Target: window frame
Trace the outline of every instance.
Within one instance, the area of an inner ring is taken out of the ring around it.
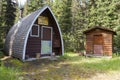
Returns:
[[[39,37],[40,33],[39,35],[40,29],[39,31],[40,27],[38,24],[34,24],[31,29],[30,34],[31,37]],[[37,35],[33,34],[32,29],[33,27],[37,27]]]

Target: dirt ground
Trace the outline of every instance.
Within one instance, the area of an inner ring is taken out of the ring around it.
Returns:
[[[20,71],[22,71],[18,73],[19,75],[19,80],[120,80],[120,58],[118,57],[110,59],[98,58],[88,58],[80,56],[79,56],[76,54],[68,54],[67,56],[58,58],[57,60],[45,59],[35,60],[37,61],[26,62],[24,63],[16,59],[11,59],[3,62],[6,67],[15,67],[20,68]]]
[[[119,72],[115,71],[117,72],[113,72],[103,73],[96,73],[96,75],[92,76],[93,77],[86,79],[89,80],[120,80],[120,72]]]
[[[75,79],[69,79],[67,76],[65,79],[65,77],[61,80],[69,80],[67,79],[72,80],[120,80],[120,72],[110,72],[108,73],[95,73],[97,74],[93,76],[88,78],[81,78],[83,79],[79,78]],[[40,79],[36,79],[27,77],[27,80],[42,80]],[[53,78],[54,79],[49,79],[52,80],[57,80]],[[33,74],[34,74],[34,73],[33,72]],[[35,73],[35,75],[36,75],[36,74]],[[59,80],[60,80],[60,79],[59,78]]]

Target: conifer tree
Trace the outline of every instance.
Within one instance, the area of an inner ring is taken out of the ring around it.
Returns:
[[[7,34],[9,30],[14,24],[16,16],[16,15],[15,11],[16,13],[16,8],[10,3],[12,3],[11,0],[6,0],[7,2],[5,14],[5,26],[7,26],[6,29],[6,34]]]
[[[42,7],[43,5],[43,0],[31,0],[28,4],[28,13],[32,12]]]
[[[56,17],[59,23],[59,25],[61,28],[63,36],[64,42],[65,45],[64,45],[66,49],[66,50],[71,48],[69,47],[71,46],[70,43],[71,43],[70,40],[70,36],[72,25],[72,17],[71,10],[72,0],[55,0],[51,6],[52,6],[52,9],[55,14]]]
[[[6,0],[1,0],[0,2],[0,48],[4,47],[1,45],[2,44],[3,44],[5,36],[6,36],[5,23],[5,19],[6,5],[7,5]]]

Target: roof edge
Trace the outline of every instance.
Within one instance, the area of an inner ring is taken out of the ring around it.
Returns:
[[[95,26],[95,27],[90,28],[82,33],[86,34],[95,29],[99,29],[111,32],[115,35],[117,35],[117,33],[111,29],[99,26]]]
[[[26,51],[26,46],[27,46],[27,40],[29,36],[29,33],[31,29],[33,24],[34,24],[35,21],[41,13],[44,12],[46,9],[49,9],[50,12],[51,12],[52,15],[53,15],[53,18],[54,18],[57,25],[58,29],[60,33],[60,38],[61,38],[61,45],[62,45],[62,55],[64,54],[64,45],[63,44],[62,34],[61,31],[57,21],[56,18],[53,13],[52,11],[48,5],[43,6],[43,7],[37,10],[40,10],[39,12],[34,19],[31,24],[30,27],[26,35],[26,37],[24,43],[25,44],[23,49],[23,56],[22,59],[24,61],[25,60],[25,51]],[[40,10],[41,9],[41,10]],[[31,14],[32,14],[32,13]]]

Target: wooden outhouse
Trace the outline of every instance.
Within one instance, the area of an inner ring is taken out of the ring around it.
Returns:
[[[86,46],[85,44],[86,52],[86,56],[112,56],[113,46],[113,35],[117,35],[116,34],[113,30],[107,28],[101,27],[95,26],[97,27],[94,27],[85,31],[84,32],[85,36],[86,34]]]
[[[48,57],[54,54],[55,55],[63,55],[64,53],[64,49],[62,35],[60,28],[56,19],[54,15],[49,6],[44,6],[43,8],[36,10],[38,11],[33,12],[25,17],[23,18],[11,28],[6,38],[5,45],[4,50],[5,48],[6,53],[11,56],[21,59],[23,61],[30,60],[34,60],[38,58],[44,57]]]

